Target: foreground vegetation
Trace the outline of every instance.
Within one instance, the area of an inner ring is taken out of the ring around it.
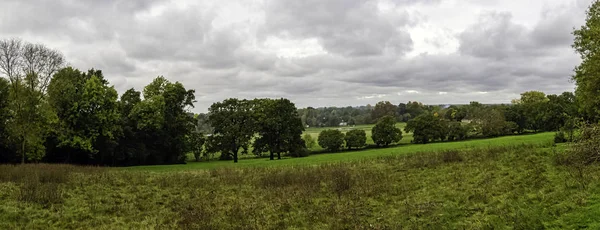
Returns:
[[[0,166],[0,228],[5,229],[126,228],[269,229],[311,229],[320,228],[343,229],[360,227],[373,229],[432,228],[443,226],[456,229],[508,228],[523,229],[600,227],[600,200],[598,196],[600,168],[596,165],[586,166],[579,170],[557,163],[560,158],[557,149],[552,147],[540,148],[533,145],[519,145],[510,147],[492,147],[463,150],[449,150],[407,155],[390,155],[342,163],[331,163],[312,166],[219,168],[218,169],[182,172],[157,173],[62,165],[42,165]]]

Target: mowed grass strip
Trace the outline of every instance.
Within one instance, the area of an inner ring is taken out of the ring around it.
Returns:
[[[503,146],[528,145],[538,145],[541,147],[546,147],[552,144],[554,134],[553,132],[534,134],[510,136],[487,139],[481,139],[453,142],[445,142],[425,144],[406,144],[388,148],[361,150],[345,152],[317,154],[302,158],[287,158],[271,161],[267,158],[256,158],[244,159],[235,164],[231,161],[188,162],[187,164],[173,165],[139,166],[124,168],[124,170],[142,170],[162,172],[187,170],[194,170],[211,169],[227,167],[271,167],[301,165],[317,165],[326,163],[330,163],[350,161],[365,159],[376,157],[414,153],[461,149],[482,148]]]

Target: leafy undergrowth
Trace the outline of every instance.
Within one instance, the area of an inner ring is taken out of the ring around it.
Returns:
[[[160,173],[55,165],[0,166],[0,229],[69,229],[73,228],[94,229],[171,229],[175,228],[194,229],[428,229],[527,229],[600,227],[600,201],[599,166],[588,166],[583,169],[557,165],[553,148],[542,149],[529,145],[447,151],[398,156],[389,156],[342,163],[308,166],[227,168],[182,172]]]

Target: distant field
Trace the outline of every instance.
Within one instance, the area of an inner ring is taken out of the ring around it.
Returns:
[[[318,136],[321,131],[331,129],[336,129],[341,131],[345,133],[351,130],[359,129],[360,130],[365,130],[367,137],[367,144],[370,145],[374,144],[374,143],[371,137],[372,133],[371,131],[374,125],[374,124],[368,125],[362,125],[339,127],[310,127],[306,129],[303,135],[307,133],[313,137],[315,141],[315,146],[309,150],[315,151],[319,151],[324,149],[318,145]],[[398,123],[395,125],[403,131],[403,139],[398,143],[402,144],[406,144],[410,143],[413,139],[412,133],[404,133],[404,128],[407,124],[403,122],[404,123]],[[251,153],[247,155],[240,155],[239,158],[242,159],[252,159],[257,157]],[[194,157],[192,154],[188,154],[187,157],[188,161],[194,161]],[[251,145],[248,152],[252,152],[252,147]]]
[[[487,139],[481,139],[453,142],[447,142],[424,144],[409,144],[388,148],[362,150],[347,152],[319,154],[312,155],[304,158],[287,158],[271,161],[267,158],[249,158],[241,160],[236,164],[230,161],[190,162],[183,165],[140,166],[125,168],[125,170],[173,171],[208,169],[227,167],[261,167],[280,166],[303,165],[316,165],[321,164],[365,159],[369,158],[405,154],[419,152],[425,152],[457,149],[482,148],[500,146],[511,146],[525,144],[534,144],[542,146],[550,146],[553,139],[554,133],[541,133],[538,134],[511,136]]]
[[[371,137],[372,133],[371,131],[374,125],[372,124],[370,125],[358,125],[354,126],[334,127],[323,127],[325,128],[317,127],[310,127],[305,130],[305,134],[306,133],[310,134],[317,142],[319,133],[324,130],[331,129],[336,129],[341,131],[345,133],[351,130],[365,130],[367,137],[367,144],[374,144],[374,143]],[[403,123],[397,123],[396,126],[401,129],[403,133],[403,137],[400,143],[410,143],[413,139],[412,133],[405,133],[404,130],[406,123],[402,122]],[[317,144],[315,147],[310,150],[320,150],[324,149]]]

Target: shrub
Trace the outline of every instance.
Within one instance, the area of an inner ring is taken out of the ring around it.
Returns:
[[[519,127],[517,123],[510,121],[506,121],[504,124],[503,131],[505,132],[502,134],[506,135],[510,135],[513,134],[518,131]]]
[[[585,165],[595,163],[600,160],[600,125],[596,124],[597,125],[591,125],[585,126],[581,129],[581,133],[576,142],[572,145],[567,154],[567,162],[570,164],[580,164]]]
[[[554,137],[554,143],[563,143],[567,142],[567,138],[565,137],[565,133],[562,131],[560,131],[556,133]]]
[[[312,136],[308,133],[307,133],[303,135],[302,139],[304,140],[306,147],[306,148],[311,149],[315,146],[316,142]]]
[[[366,141],[367,137],[366,136],[366,132],[363,130],[352,130],[348,132],[347,132],[345,136],[346,146],[349,150],[353,147],[358,148],[363,147],[366,145]]]
[[[19,201],[35,203],[43,205],[46,207],[52,204],[57,204],[63,202],[63,192],[59,183],[42,183],[38,181],[30,181],[25,183],[21,186],[18,198]]]
[[[450,122],[448,126],[448,134],[447,139],[451,141],[454,140],[463,140],[467,139],[468,133],[468,128],[467,126],[463,126],[461,122]]]
[[[310,155],[310,151],[306,148],[297,148],[290,152],[289,155],[292,157],[306,157]]]
[[[402,139],[402,133],[401,129],[400,129],[395,126],[396,122],[395,118],[391,116],[385,116],[378,121],[376,125],[372,129],[372,138],[374,142],[377,146],[387,146],[390,144],[398,142]]]
[[[344,135],[341,131],[329,129],[330,130],[324,130],[320,133],[318,138],[318,142],[320,146],[331,151],[336,151],[342,148],[342,147],[344,143]]]
[[[446,163],[457,162],[462,162],[463,160],[462,156],[460,155],[458,150],[446,150],[448,151],[444,151],[441,153],[442,157],[442,161]]]
[[[340,198],[344,193],[352,188],[355,182],[353,177],[348,167],[344,165],[337,165],[329,167],[331,179],[331,188],[334,193]]]

